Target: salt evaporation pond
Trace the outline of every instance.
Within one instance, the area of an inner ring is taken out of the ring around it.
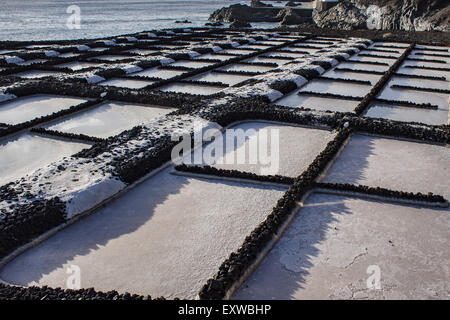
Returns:
[[[384,63],[385,63],[389,66],[396,62],[395,61],[394,59],[385,59],[377,57],[371,57],[354,55],[349,59],[346,61],[352,62],[356,62],[360,61],[367,62],[372,62],[376,64],[377,62]]]
[[[446,71],[438,70],[433,70],[421,68],[417,68],[411,67],[413,68],[400,67],[397,72],[397,73],[401,74],[414,75],[420,75],[436,77],[443,77],[448,81],[450,81],[450,72]]]
[[[290,60],[283,59],[269,58],[262,56],[259,56],[255,57],[245,60],[247,62],[254,62],[271,63],[275,63],[280,66],[286,64],[290,62]]]
[[[112,79],[104,81],[98,84],[105,86],[111,86],[127,88],[134,89],[140,89],[145,87],[154,83],[154,81],[142,80],[125,79],[117,78],[112,78]]]
[[[55,71],[35,70],[29,70],[31,71],[26,71],[15,74],[13,75],[15,76],[28,79],[39,78],[41,78],[51,76],[58,77],[56,76],[61,76],[65,75],[64,73]]]
[[[448,245],[450,220],[449,212],[444,210],[387,203],[352,197],[315,193],[310,197],[283,234],[281,238],[256,269],[234,294],[232,299],[256,299],[261,300],[282,299],[286,300],[303,299],[426,299],[446,298],[448,280],[446,264],[450,255],[450,250]],[[368,266],[379,266],[381,273],[381,290],[372,290],[367,287],[367,279],[374,271]]]
[[[333,69],[324,73],[322,76],[327,77],[339,79],[346,79],[357,80],[370,81],[373,86],[381,77],[381,75],[379,75],[368,73],[363,73],[347,71],[341,71]],[[352,85],[354,84],[350,84],[348,85]]]
[[[69,133],[82,134],[101,138],[105,138],[116,135],[125,130],[146,122],[175,110],[174,108],[168,108],[164,107],[139,105],[115,102],[108,102],[63,120],[57,121],[46,126],[47,129]]]
[[[132,50],[128,50],[124,52],[128,53],[142,55],[148,55],[157,53],[159,51],[147,49],[130,49]]]
[[[220,53],[224,53],[236,55],[245,55],[256,52],[258,50],[254,50],[238,49],[227,49],[220,51]]]
[[[74,62],[70,62],[62,64],[57,65],[54,67],[61,68],[68,68],[74,71],[78,71],[84,69],[93,67],[97,67],[103,64],[98,63],[82,62],[72,61]]]
[[[214,62],[207,62],[191,60],[179,60],[170,64],[172,65],[170,66],[178,66],[192,68],[202,68],[214,64]]]
[[[186,71],[164,69],[157,67],[156,67],[154,68],[146,69],[142,71],[131,74],[130,75],[130,76],[151,77],[159,78],[164,79],[169,79],[180,75],[186,72]]]
[[[254,65],[250,65],[235,63],[236,64],[231,64],[218,68],[218,70],[233,71],[256,72],[266,72],[275,69],[275,67],[264,66]]]
[[[223,144],[223,155],[215,157],[213,163],[206,163],[212,166],[219,168],[249,172],[261,175],[281,175],[295,177],[301,174],[334,137],[334,133],[327,130],[316,129],[265,122],[250,121],[233,126],[227,130],[240,131],[247,134],[244,141],[237,142],[236,144],[228,147],[235,147],[227,153],[227,146],[225,142]],[[263,155],[258,155],[251,152],[253,145],[257,145],[261,150],[268,149]],[[240,153],[245,156],[244,161],[238,161]],[[258,158],[253,164],[251,161],[251,156]],[[199,150],[194,153],[194,158],[198,157],[198,153],[203,151]],[[231,158],[237,161],[227,161]],[[267,160],[262,161],[265,155]],[[212,148],[211,144],[208,148]]]
[[[85,148],[90,147],[90,144],[67,141],[61,139],[45,137],[28,133],[25,133],[8,138],[0,139],[0,185],[14,181],[32,172],[37,169],[45,166],[57,160],[76,153]]]
[[[356,62],[352,62],[344,61],[345,62],[341,62],[338,66],[340,68],[346,68],[359,70],[370,71],[368,72],[373,71],[384,72],[388,70],[389,66],[384,65],[366,64]]]
[[[206,72],[208,73],[203,73],[199,75],[189,78],[189,80],[202,81],[215,82],[219,82],[227,84],[231,86],[242,82],[250,78],[249,76],[233,74],[229,74],[210,72]]]
[[[447,68],[448,70],[449,66],[445,63],[440,63],[429,61],[420,61],[410,60],[406,60],[402,63],[401,67],[410,66],[415,66],[433,68]],[[437,57],[436,57],[437,59],[439,58]]]
[[[170,92],[186,93],[191,94],[206,95],[210,95],[221,91],[225,88],[206,85],[193,84],[187,83],[179,83],[175,82],[168,85],[158,88],[158,90]]]
[[[352,83],[350,84],[342,81],[322,80],[312,80],[300,89],[300,92],[308,91],[320,93],[327,93],[347,96],[356,97],[362,97],[366,95],[371,89],[371,85],[363,84]]]
[[[69,108],[87,101],[87,99],[66,96],[50,95],[33,95],[19,98],[5,102],[0,104],[0,118],[3,123],[15,125],[24,122],[40,117],[49,115],[56,112]]]
[[[225,61],[236,57],[237,56],[230,55],[226,55],[207,53],[209,54],[204,54],[200,56],[194,58],[194,60],[197,59],[203,59],[220,60]]]
[[[324,182],[358,184],[409,192],[431,192],[441,195],[450,200],[450,151],[448,147],[423,143],[397,140],[386,138],[369,136],[357,134],[352,136],[349,142],[342,152],[325,177]]]
[[[422,79],[414,78],[409,78],[405,77],[393,76],[390,80],[390,85],[399,85],[416,87],[420,88],[424,88],[439,89],[448,90],[450,85],[449,81],[441,80]]]
[[[329,110],[335,112],[353,112],[359,103],[359,101],[331,98],[322,97],[305,95],[298,95],[299,89],[290,94],[275,102],[278,106],[279,105],[290,107],[299,107],[308,108],[316,110],[320,110],[325,111]]]
[[[394,83],[391,79],[378,97],[382,99],[398,101],[410,101],[415,103],[424,104],[430,103],[433,105],[437,105],[439,109],[448,111],[448,103],[449,95],[444,93],[429,92],[422,90],[409,89],[401,88],[393,88]]]
[[[381,118],[399,121],[412,122],[416,122],[423,123],[431,125],[438,125],[449,124],[448,114],[448,110],[441,109],[433,110],[416,108],[397,105],[391,105],[380,103],[373,103],[370,107],[365,114],[365,116],[375,118]]]
[[[117,61],[129,59],[131,59],[133,58],[129,56],[119,55],[100,55],[102,56],[98,56],[94,57],[88,59],[90,60],[95,59],[105,61]]]
[[[34,284],[56,287],[66,287],[67,267],[71,265],[79,266],[82,271],[81,287],[103,291],[116,290],[121,293],[130,292],[155,296],[163,296],[172,299],[176,297],[194,299],[208,278],[213,277],[222,262],[241,245],[247,235],[264,220],[286,189],[234,182],[191,178],[170,174],[170,168],[152,177],[96,212],[58,233],[42,243],[27,251],[5,266],[0,272],[1,279],[10,283],[28,286]]]

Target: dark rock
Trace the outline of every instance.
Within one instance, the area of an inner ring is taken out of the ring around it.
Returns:
[[[318,27],[349,30],[362,29],[398,30],[417,31],[429,31],[433,30],[442,31],[450,31],[450,3],[445,1],[431,0],[407,0],[403,1],[393,0],[384,1],[378,0],[345,0],[328,9],[314,11],[313,18]]]
[[[241,28],[247,28],[251,27],[250,23],[245,21],[235,20],[237,21],[233,21],[230,25],[230,28],[236,29]]]
[[[262,7],[273,7],[273,5],[264,3],[258,0],[251,0],[251,2],[250,6],[255,8]]]

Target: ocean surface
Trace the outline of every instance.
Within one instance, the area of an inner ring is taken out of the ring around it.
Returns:
[[[246,1],[220,0],[192,0],[186,1],[172,0],[81,0],[0,0],[0,40],[53,40],[95,38],[139,32],[145,30],[180,27],[186,28],[204,26],[208,18],[213,11],[222,7],[237,3],[246,3]],[[67,22],[73,12],[67,13],[67,8],[72,5],[77,5],[80,10],[80,29],[71,29],[67,28]],[[175,24],[175,20],[186,20],[193,22],[189,24]],[[259,24],[259,27],[273,27],[273,24]]]

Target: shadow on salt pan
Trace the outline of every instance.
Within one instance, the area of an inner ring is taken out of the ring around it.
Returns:
[[[444,146],[434,145],[429,144],[362,135],[357,134],[352,136],[350,140],[325,177],[324,182],[358,184],[379,187],[408,192],[432,192],[443,196],[450,200],[450,149]]]
[[[286,189],[231,182],[190,178],[169,174],[170,168],[159,173],[110,203],[104,208],[61,231],[47,240],[19,256],[0,271],[1,278],[10,283],[25,285],[39,284],[54,287],[66,287],[67,267],[71,265],[79,266],[81,271],[81,287],[105,291],[112,290],[172,298],[176,297],[194,299],[207,279],[213,277],[223,260],[239,247],[250,232],[264,220]]]
[[[296,300],[311,299],[447,299],[446,263],[450,252],[447,243],[449,236],[450,215],[447,210],[386,203],[352,197],[315,193],[307,199],[305,205],[290,224],[278,242],[257,268],[234,294],[232,299],[291,299]],[[379,267],[381,274],[381,286],[379,290],[368,289],[367,280],[374,271],[368,266]]]

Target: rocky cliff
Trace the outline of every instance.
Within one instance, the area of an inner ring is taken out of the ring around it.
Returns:
[[[433,30],[444,31],[450,31],[449,16],[450,18],[450,2],[445,0],[389,0],[385,1],[379,0],[345,0],[328,10],[321,12],[315,11],[313,14],[313,20],[319,27],[326,28],[334,28],[350,30],[357,29],[401,30],[414,31],[429,31]]]

